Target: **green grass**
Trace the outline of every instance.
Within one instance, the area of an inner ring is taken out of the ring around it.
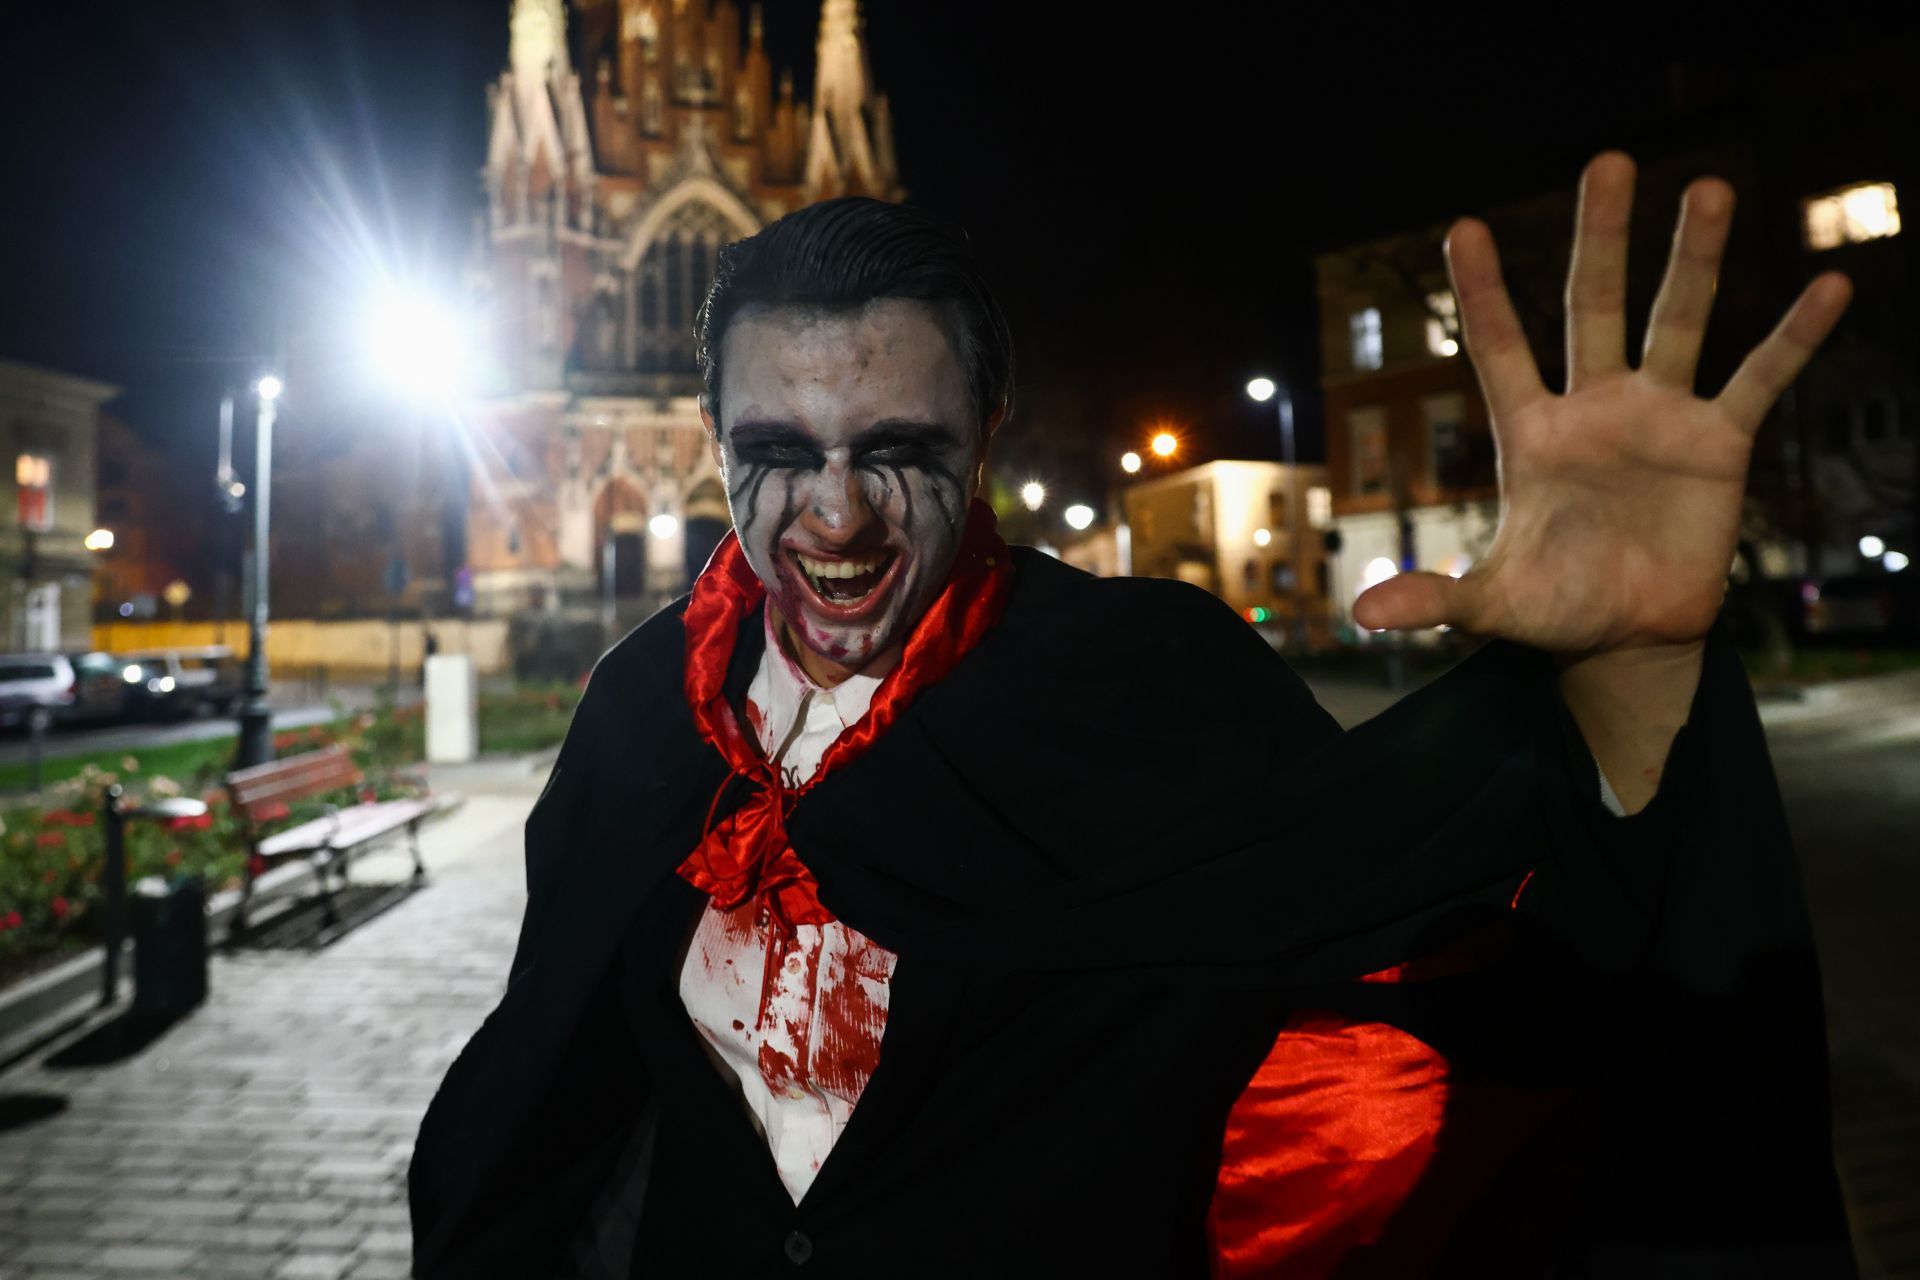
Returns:
[[[126,780],[145,775],[163,775],[185,782],[203,772],[216,776],[224,771],[234,755],[237,740],[231,736],[189,742],[79,753],[43,759],[41,773],[42,785],[77,777],[91,765],[106,772],[127,776],[122,763],[130,757],[138,761],[138,770]],[[31,786],[30,767],[25,763],[0,764],[0,793],[23,792]]]
[[[1767,654],[1747,652],[1741,655],[1753,679],[1813,683],[1920,670],[1920,649],[1862,649],[1837,648],[1800,648],[1792,652],[1786,670],[1779,670]]]

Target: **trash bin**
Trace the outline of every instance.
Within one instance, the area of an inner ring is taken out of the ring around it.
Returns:
[[[170,882],[148,876],[135,885],[130,904],[135,984],[134,1011],[154,1013],[184,1014],[204,1001],[208,986],[206,899],[204,882],[198,877],[179,877]]]

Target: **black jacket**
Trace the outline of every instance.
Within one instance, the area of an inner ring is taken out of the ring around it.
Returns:
[[[1851,1267],[1831,1164],[1817,971],[1764,743],[1739,665],[1718,638],[1656,801],[1634,818],[1613,819],[1545,656],[1497,641],[1371,723],[1344,735],[1259,637],[1214,598],[1177,582],[1092,578],[1021,548],[1007,616],[943,682],[923,692],[880,741],[801,799],[788,830],[835,915],[899,954],[879,1068],[806,1199],[793,1206],[741,1107],[701,1053],[674,993],[675,959],[706,898],[674,875],[723,783],[722,812],[745,792],[695,734],[682,689],[680,605],[655,616],[600,661],[527,830],[528,904],[506,994],[451,1068],[422,1125],[409,1175],[417,1277],[569,1275],[569,1244],[638,1134],[646,1190],[631,1275],[750,1276],[804,1269],[831,1276],[1204,1276],[1206,1215],[1226,1114],[1291,1008],[1304,1002],[1401,1024],[1475,1072],[1581,1090],[1586,1181],[1556,1217],[1546,1256],[1528,1259],[1452,1256],[1461,1272],[1643,1275],[1663,1265],[1842,1275]],[[1346,979],[1424,953],[1497,919],[1519,939],[1496,972],[1409,990],[1357,989]],[[745,624],[728,684],[739,699],[761,652],[759,618]]]

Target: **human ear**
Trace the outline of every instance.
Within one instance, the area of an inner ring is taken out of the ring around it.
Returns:
[[[704,394],[698,398],[699,412],[703,428],[706,434],[710,457],[716,470],[725,475],[725,470],[720,446],[718,424],[709,409],[707,398]]]

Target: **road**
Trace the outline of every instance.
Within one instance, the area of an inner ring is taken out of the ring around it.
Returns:
[[[1920,707],[1905,705],[1859,712],[1846,724],[1770,728],[1775,762],[1797,848],[1820,951],[1827,1005],[1835,1112],[1837,1156],[1866,1276],[1920,1277]]]
[[[50,759],[99,751],[133,750],[171,744],[232,736],[238,732],[235,719],[216,716],[164,724],[141,723],[59,731],[47,737],[43,758]],[[293,729],[330,721],[335,714],[330,706],[307,706],[274,712],[273,723],[276,729]],[[27,763],[31,746],[24,736],[14,736],[0,743],[0,764]]]

